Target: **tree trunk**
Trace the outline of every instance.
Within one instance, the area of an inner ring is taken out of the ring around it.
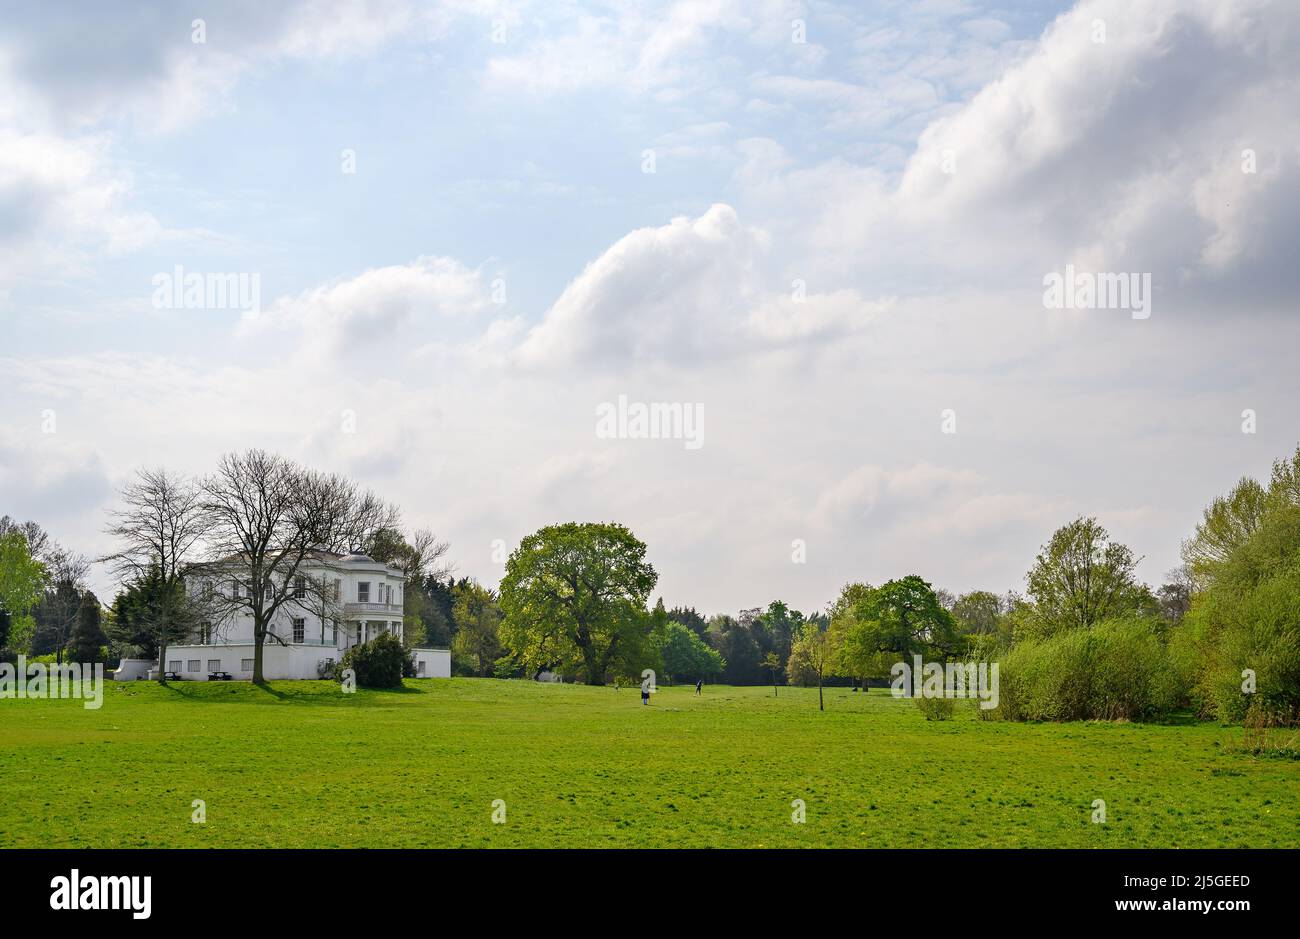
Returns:
[[[165,683],[166,663],[167,643],[165,636],[159,638],[158,648],[159,682]]]
[[[253,683],[260,685],[265,684],[263,673],[263,653],[265,629],[255,622],[254,631],[254,658]]]
[[[824,702],[822,682],[822,677],[819,673],[819,683],[818,687],[819,691],[819,710],[824,711]]]

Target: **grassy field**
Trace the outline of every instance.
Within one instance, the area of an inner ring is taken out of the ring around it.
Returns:
[[[692,688],[663,688],[642,708],[637,689],[589,688],[502,680],[413,680],[404,691],[341,693],[324,682],[278,682],[265,691],[244,683],[108,684],[102,709],[90,712],[75,701],[0,701],[0,845],[15,846],[719,847],[1300,846],[1300,763],[1242,755],[1240,729],[1199,723],[1026,725],[981,722],[962,709],[953,722],[927,723],[914,705],[877,690],[865,695],[829,688],[826,713],[816,711],[816,690],[710,687],[697,699]],[[1106,800],[1107,824],[1090,823],[1094,799]],[[806,824],[791,824],[793,799],[806,802]],[[206,825],[190,821],[194,799],[206,801]],[[506,824],[491,823],[492,802],[506,801]]]

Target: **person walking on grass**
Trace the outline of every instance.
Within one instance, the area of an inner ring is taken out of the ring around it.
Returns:
[[[697,679],[695,686],[695,696],[701,696],[702,692],[702,678]]]

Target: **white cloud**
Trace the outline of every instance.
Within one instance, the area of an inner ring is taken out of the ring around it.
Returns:
[[[526,367],[562,366],[578,362],[597,368],[618,369],[635,362],[692,364],[778,348],[793,342],[829,338],[862,329],[882,307],[868,303],[850,289],[822,295],[770,274],[769,237],[762,229],[744,226],[731,206],[717,203],[697,218],[679,217],[661,227],[637,229],[620,239],[576,277],[519,345],[514,361]]]
[[[261,346],[268,342],[288,342],[305,359],[329,362],[345,357],[355,361],[369,350],[377,350],[380,356],[391,358],[411,340],[439,328],[438,319],[477,313],[489,307],[491,294],[480,273],[451,258],[424,256],[408,264],[371,269],[359,275],[277,299],[263,312],[240,321],[238,333]]]
[[[135,249],[159,236],[162,227],[149,213],[130,210],[131,178],[110,168],[107,156],[108,142],[101,137],[70,140],[47,134],[22,134],[0,127],[0,249],[0,277],[56,273],[64,276],[83,267],[90,252],[112,255]]]
[[[0,402],[16,428],[52,402],[61,415],[56,442],[11,434],[0,448],[0,482],[18,514],[62,516],[87,549],[100,548],[104,484],[147,460],[202,472],[222,451],[256,444],[359,477],[448,535],[465,573],[493,579],[487,545],[569,517],[619,519],[648,541],[668,599],[722,610],[784,596],[806,609],[829,599],[844,580],[919,574],[950,587],[1014,587],[1051,529],[1080,512],[1097,515],[1162,573],[1205,499],[1294,445],[1296,325],[1252,318],[1268,300],[1284,313],[1294,307],[1293,235],[1300,212],[1300,120],[1295,113],[1300,14],[1280,3],[1087,0],[1034,43],[1013,39],[1000,19],[965,4],[928,4],[908,26],[881,25],[851,9],[675,5],[661,18],[612,6],[585,19],[537,8],[479,12],[480,45],[455,62],[509,100],[499,137],[468,132],[444,154],[475,173],[440,181],[483,217],[453,222],[444,237],[521,265],[508,306],[493,314],[485,273],[450,257],[427,256],[326,281],[310,265],[355,256],[327,229],[307,261],[276,255],[280,273],[315,287],[271,301],[230,346],[195,347],[217,329],[152,313],[147,330],[67,336],[76,353],[42,354],[43,332],[24,330],[25,353],[5,353]],[[144,39],[99,50],[55,27],[25,45],[1,41],[0,238],[9,238],[8,273],[127,251],[171,234],[132,205],[131,159],[149,173],[184,173],[138,132],[181,127],[238,98],[241,75],[273,84],[284,61],[341,62],[403,36],[436,36],[447,21],[414,4],[230,8],[209,18],[208,49],[187,48],[189,17],[152,6],[126,25]],[[627,106],[625,132],[709,171],[653,178],[654,195],[589,214],[610,185],[590,162],[530,154],[535,126],[572,105],[546,96],[570,88]],[[1157,271],[1163,287],[1218,314],[1192,320],[1159,303],[1150,322],[1041,309],[1041,275],[1068,263]],[[640,399],[703,402],[708,417],[704,449],[593,439],[593,405],[623,392]],[[545,185],[567,224],[524,235],[492,227]],[[411,259],[430,244],[428,231],[396,210],[377,249]],[[808,14],[812,56],[789,44],[790,13]],[[241,230],[292,243],[302,230],[270,222]],[[1247,439],[1236,428],[1242,407],[1259,410],[1261,434]],[[509,17],[507,46],[486,46],[492,16]],[[215,190],[238,225],[247,193]],[[611,231],[628,233],[595,245],[560,231]],[[810,564],[790,564],[789,542],[808,538]],[[961,433],[941,435],[938,415],[956,407]],[[386,181],[360,175],[388,212]],[[1256,150],[1259,173],[1240,172],[1242,148]],[[1091,19],[1106,19],[1106,45],[1090,42]],[[529,161],[496,161],[504,140]],[[405,58],[385,81],[419,73]],[[340,430],[343,410],[357,414],[356,434]],[[952,149],[956,172],[943,173],[942,150]],[[654,222],[629,232],[624,217]],[[306,201],[283,200],[301,219]]]
[[[175,130],[222,106],[242,74],[287,60],[345,59],[372,53],[399,34],[435,39],[445,33],[450,21],[450,4],[427,5],[403,0],[297,0],[285,3],[238,2],[209,10],[180,10],[164,0],[145,1],[127,11],[101,4],[16,11],[8,17],[0,46],[0,87],[9,97],[8,107],[28,123],[49,124],[72,130],[124,118],[146,131]],[[203,20],[204,42],[194,42],[194,19]],[[86,36],[97,38],[92,50],[85,47]]]
[[[1152,272],[1166,312],[1176,308],[1278,309],[1300,284],[1300,274],[1289,255],[1287,235],[1300,215],[1300,116],[1289,103],[1300,97],[1300,6],[1263,0],[1131,3],[1120,0],[1086,0],[1051,24],[1038,44],[1007,51],[1009,65],[960,107],[929,109],[921,98],[898,102],[903,112],[931,114],[900,173],[841,154],[811,165],[773,138],[750,138],[737,147],[743,158],[733,173],[738,211],[773,235],[778,252],[803,255],[809,282],[879,294],[934,293],[961,286],[1018,293],[1040,286],[1042,276],[1071,262],[1081,269]],[[893,107],[848,81],[772,76],[755,79],[767,95],[824,102],[813,113],[857,114],[869,125],[872,106]],[[1257,173],[1243,173],[1243,150],[1257,155]],[[1093,20],[1106,23],[1106,43],[1092,42]]]

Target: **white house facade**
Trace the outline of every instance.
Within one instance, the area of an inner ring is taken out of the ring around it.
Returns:
[[[358,553],[341,556],[317,550],[302,562],[289,597],[274,616],[263,644],[263,675],[267,680],[319,678],[327,665],[336,664],[348,648],[389,632],[404,639],[403,608],[404,576],[398,569]],[[220,622],[204,623],[190,642],[169,645],[160,668],[189,680],[207,680],[213,673],[226,673],[237,679],[252,679],[255,650],[252,610],[238,605],[241,590],[247,590],[233,566],[231,576],[220,581],[194,578],[187,582],[188,591],[222,591],[224,616]],[[441,649],[414,648],[417,677],[451,677],[450,651]]]

